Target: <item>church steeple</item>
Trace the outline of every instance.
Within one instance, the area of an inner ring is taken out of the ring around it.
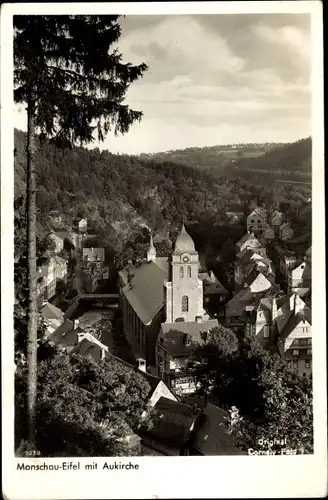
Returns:
[[[154,245],[153,240],[152,234],[150,231],[150,244],[149,248],[147,252],[147,262],[154,261],[152,260],[156,259],[156,249]]]

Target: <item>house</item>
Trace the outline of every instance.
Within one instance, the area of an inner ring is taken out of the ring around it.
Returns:
[[[270,241],[274,240],[276,236],[276,232],[274,228],[272,226],[268,225],[267,225],[263,232],[263,237],[265,241]]]
[[[204,300],[207,305],[214,305],[218,310],[218,314],[224,313],[224,305],[229,297],[229,293],[216,277],[211,270],[210,273],[204,272],[199,272],[199,279],[201,279],[203,283],[203,292]]]
[[[233,455],[245,455],[246,453],[239,448],[237,439],[229,432],[229,423],[231,419],[231,416],[229,412],[220,408],[214,404],[208,403],[196,423],[195,431],[191,441],[192,442],[190,455],[212,456]]]
[[[44,323],[46,327],[46,335],[48,336],[54,332],[64,321],[64,313],[62,310],[48,302],[44,302],[40,310],[41,315]]]
[[[231,222],[237,222],[241,220],[244,216],[244,206],[236,203],[237,204],[232,204],[227,207],[226,212],[227,217],[229,218]]]
[[[58,253],[63,250],[72,245],[73,245],[73,243],[71,235],[66,231],[53,231],[48,235],[50,239],[54,242],[55,246],[55,253]]]
[[[99,268],[101,267],[105,260],[105,252],[104,248],[95,248],[91,247],[93,248],[83,248],[82,253],[82,267],[87,268],[90,266],[90,263],[97,263]]]
[[[286,221],[280,226],[279,231],[279,236],[280,240],[285,241],[289,240],[293,237],[294,233],[294,231],[291,226],[290,222]]]
[[[77,224],[78,230],[79,233],[83,233],[87,232],[87,220],[83,218],[79,220]]]
[[[270,276],[274,279],[275,273],[272,263],[267,257],[264,257],[252,249],[243,250],[237,254],[235,263],[234,268],[234,278],[236,286],[243,285],[248,275],[254,270],[256,270]]]
[[[164,324],[165,333],[173,329],[184,333],[197,336],[199,331],[207,328],[200,324],[210,320],[203,307],[203,282],[199,277],[199,257],[192,239],[183,225],[181,231],[176,240],[174,248],[170,257],[158,258],[151,235],[149,249],[147,253],[147,260],[143,262],[137,267],[130,265],[119,272],[121,302],[122,300],[124,332],[136,358],[143,358],[156,374],[161,374],[165,377],[165,372],[170,371],[169,366],[165,366],[165,370],[160,369],[156,347],[160,342],[160,333]],[[210,325],[218,324],[215,319]]]
[[[311,288],[311,268],[309,264],[303,261],[299,260],[295,260],[289,267],[287,271],[287,281],[288,293],[295,291],[298,287],[303,288]]]
[[[162,323],[161,328],[156,345],[156,355],[155,364],[157,372],[173,392],[179,396],[189,394],[195,391],[196,387],[193,378],[188,369],[188,362],[195,348],[200,345],[206,342],[207,335],[209,331],[219,325],[216,319],[209,319],[204,321],[190,322]]]
[[[49,300],[55,295],[56,291],[57,282],[61,280],[66,282],[67,278],[67,262],[58,255],[51,257],[48,263],[38,268],[37,273],[37,293],[39,301],[44,300]]]
[[[277,210],[275,210],[269,215],[268,220],[269,223],[274,232],[276,238],[277,237],[279,236],[279,229],[280,227],[283,223],[283,217],[284,219],[283,213]]]
[[[237,330],[243,328],[246,322],[245,312],[248,306],[252,306],[255,301],[270,295],[279,295],[281,292],[278,286],[273,283],[265,276],[261,273],[259,273],[250,276],[245,286],[234,295],[226,305],[226,325],[234,330]]]
[[[261,234],[264,230],[266,228],[267,222],[267,215],[265,210],[261,208],[255,208],[247,217],[247,231],[251,231],[257,234]]]
[[[238,255],[241,251],[250,249],[253,250],[263,256],[266,256],[266,250],[265,248],[259,241],[255,236],[253,232],[248,232],[237,242],[235,246],[236,250],[236,255]]]
[[[297,293],[291,293],[286,295],[278,297],[264,297],[246,308],[245,314],[246,320],[245,335],[251,335],[256,337],[264,348],[274,349],[287,360],[290,368],[297,371],[300,376],[304,374],[308,376],[311,372],[312,353],[311,348],[312,341],[311,324],[311,311],[304,301],[299,297]]]
[[[138,433],[142,436],[143,455],[174,456],[189,455],[190,445],[190,441],[197,421],[201,413],[200,408],[166,398],[162,396],[153,407],[151,428],[141,427]]]

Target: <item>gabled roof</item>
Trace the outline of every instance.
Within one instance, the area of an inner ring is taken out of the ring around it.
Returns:
[[[147,435],[171,445],[181,448],[188,438],[192,430],[192,427],[200,414],[200,410],[195,410],[193,406],[182,403],[163,397],[161,397],[154,407],[154,415],[152,418],[152,427],[146,431]]]
[[[212,286],[211,290],[214,293],[228,294],[229,293],[220,282],[213,273],[210,276],[207,272],[203,272],[198,274],[199,279],[203,281],[204,285],[208,285]]]
[[[161,324],[161,330],[159,334],[163,339],[165,348],[166,348],[171,356],[176,356],[187,355],[192,352],[196,345],[204,342],[201,333],[209,331],[218,326],[218,321],[215,319],[199,322],[186,322],[164,323]],[[186,345],[185,341],[187,333],[190,337],[190,345]]]
[[[169,266],[167,258],[157,258],[152,261],[143,263],[139,268],[133,267],[130,272],[132,276],[131,281],[131,287],[128,283],[122,290],[124,295],[142,322],[146,324],[159,312],[164,305],[164,281],[168,279],[169,271]],[[126,281],[127,271],[123,270],[118,274]]]
[[[261,244],[254,235],[253,233],[246,233],[236,244],[236,246],[240,246],[240,247],[245,243],[249,241],[252,241],[253,245],[251,246],[259,248],[263,247],[262,246]]]
[[[195,434],[194,447],[204,455],[210,456],[213,455],[241,455],[245,453],[237,447],[237,440],[233,435],[228,433],[228,423],[230,419],[230,413],[210,403],[208,403],[204,410],[204,414],[200,417]]]
[[[58,319],[60,320],[64,318],[64,313],[62,310],[55,306],[50,303],[46,303],[41,309],[40,311],[42,315],[45,320]]]
[[[264,274],[258,271],[252,271],[248,277],[246,278],[246,282],[248,286],[249,286],[252,293],[259,293],[267,290],[271,288],[272,284],[271,283]]]
[[[240,290],[226,305],[226,312],[227,316],[242,316],[246,306],[252,304],[252,295],[250,287],[245,287]]]
[[[287,339],[289,336],[301,322],[306,322],[310,324],[309,318],[308,315],[304,309],[296,314],[292,314],[291,316],[280,333],[280,338],[283,340]]]
[[[248,218],[252,216],[260,216],[262,218],[266,218],[266,211],[263,209],[259,208],[255,208],[248,216]]]

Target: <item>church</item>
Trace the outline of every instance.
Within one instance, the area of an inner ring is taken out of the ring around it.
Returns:
[[[132,349],[134,355],[141,363],[145,362],[148,370],[154,374],[159,375],[171,389],[178,394],[189,393],[195,390],[187,369],[188,359],[196,345],[206,342],[206,334],[218,324],[217,320],[209,318],[203,307],[203,281],[204,273],[200,273],[199,255],[195,249],[194,242],[183,225],[181,231],[176,240],[171,257],[157,257],[152,235],[150,237],[150,244],[146,259],[138,268],[130,265],[123,269],[119,274],[121,300],[122,304],[124,333]]]

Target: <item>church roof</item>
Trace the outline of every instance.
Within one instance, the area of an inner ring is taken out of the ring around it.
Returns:
[[[127,284],[123,289],[123,293],[141,321],[145,324],[149,322],[160,310],[164,304],[164,281],[168,279],[169,269],[169,264],[167,258],[156,258],[152,261],[141,265],[140,267],[134,268],[131,271],[132,276],[130,284]],[[125,274],[123,269],[119,274]]]
[[[184,223],[181,230],[181,231],[176,240],[173,254],[180,254],[185,252],[190,253],[196,253],[194,243],[191,237],[187,232],[185,228]]]

